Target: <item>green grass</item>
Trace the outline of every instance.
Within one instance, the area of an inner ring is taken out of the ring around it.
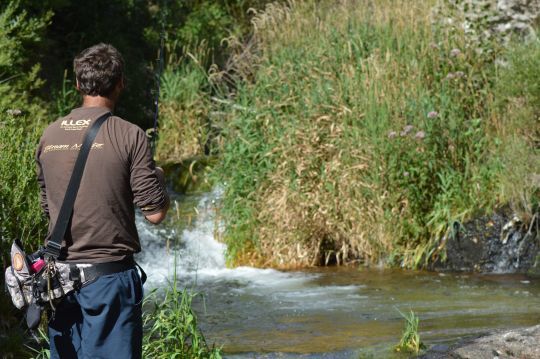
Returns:
[[[221,358],[221,352],[219,348],[209,347],[202,333],[198,327],[197,318],[192,309],[192,301],[197,295],[186,289],[180,290],[176,284],[172,283],[165,290],[164,296],[161,300],[154,292],[145,299],[152,302],[149,306],[154,308],[146,311],[144,316],[145,334],[143,342],[143,357],[148,358],[201,358],[216,359]]]
[[[398,352],[418,354],[421,350],[426,348],[424,344],[421,342],[420,337],[418,330],[419,319],[417,315],[411,310],[407,315],[398,310],[399,314],[405,319],[405,326],[400,341],[394,349]]]
[[[143,305],[143,358],[182,358],[221,359],[221,349],[208,345],[204,336],[198,325],[197,316],[192,307],[193,300],[200,295],[187,288],[180,289],[176,263],[178,259],[176,250],[174,250],[174,271],[169,283],[163,289],[156,289],[146,296]],[[178,207],[176,207],[177,225],[181,219]],[[180,243],[174,243],[175,249]]]
[[[235,64],[239,74],[237,90],[227,109],[221,165],[215,171],[226,186],[222,213],[226,226],[223,239],[228,244],[230,262],[289,267],[336,263],[359,259],[367,263],[383,261],[387,264],[411,268],[424,266],[444,253],[443,237],[454,220],[464,221],[480,213],[523,200],[530,214],[538,194],[527,182],[538,155],[528,136],[536,129],[531,117],[518,118],[501,102],[508,82],[516,82],[515,72],[524,71],[523,81],[534,87],[534,54],[530,55],[528,68],[516,61],[515,67],[499,68],[493,59],[511,56],[514,50],[504,50],[494,43],[490,52],[478,53],[461,33],[432,25],[430,9],[434,2],[384,1],[359,1],[340,4],[308,1],[271,5],[254,16],[254,45]],[[510,134],[502,128],[509,117],[522,131]],[[523,178],[515,189],[502,184],[512,178]],[[523,155],[535,160],[514,167],[514,161]],[[539,108],[532,97],[527,103],[527,111]],[[515,85],[527,93],[532,93],[537,89]]]
[[[190,54],[174,63],[168,65],[161,79],[160,113],[156,159],[161,162],[177,162],[196,157],[204,156],[208,151],[211,128],[209,117],[210,106],[209,101],[209,81],[205,70],[196,57]],[[206,54],[203,46],[198,52],[199,57],[204,58]]]

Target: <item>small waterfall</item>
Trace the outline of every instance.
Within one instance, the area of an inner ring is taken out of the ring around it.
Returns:
[[[137,259],[148,273],[150,282],[157,283],[164,281],[173,274],[176,260],[177,275],[181,277],[207,273],[225,269],[225,245],[216,241],[214,236],[215,226],[215,206],[223,191],[219,187],[210,192],[202,195],[195,209],[197,216],[193,224],[182,230],[178,230],[175,225],[171,225],[169,221],[165,224],[155,226],[144,220],[143,216],[139,213],[136,221],[143,251],[137,255]],[[167,215],[171,217],[176,216],[174,204]],[[177,196],[176,201],[183,200]]]
[[[247,267],[226,268],[225,257],[226,245],[217,241],[215,237],[217,222],[215,218],[216,206],[219,202],[223,192],[222,188],[216,187],[211,192],[200,195],[195,207],[196,217],[193,223],[185,229],[179,230],[170,218],[163,224],[156,226],[151,224],[144,220],[143,216],[139,213],[136,221],[142,248],[142,252],[137,255],[136,259],[147,272],[150,286],[159,286],[171,278],[176,267],[176,276],[185,283],[208,282],[216,283],[221,281],[241,283],[252,288],[278,288],[285,289],[301,285],[318,276],[314,274],[283,272],[272,269],[262,269]],[[185,199],[178,195],[172,194],[177,202],[185,206]],[[176,216],[174,205],[169,211],[168,217]]]

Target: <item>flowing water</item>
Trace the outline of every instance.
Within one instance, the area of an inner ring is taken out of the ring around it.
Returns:
[[[226,268],[224,254],[225,246],[215,240],[215,203],[219,201],[220,191],[215,189],[212,193],[175,198],[179,204],[165,225],[152,227],[139,218],[138,225],[143,251],[138,259],[149,275],[147,288],[165,286],[175,269],[181,284],[203,294],[195,306],[201,327],[208,341],[222,346],[227,358],[324,358],[393,357],[392,347],[398,342],[405,322],[399,313],[412,310],[419,315],[421,339],[428,345],[448,345],[464,337],[473,336],[498,328],[509,328],[540,324],[540,279],[516,275],[445,274],[439,273],[375,269],[341,268],[323,268],[290,272],[242,267],[232,269]]]

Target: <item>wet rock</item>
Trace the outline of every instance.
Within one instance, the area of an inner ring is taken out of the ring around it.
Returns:
[[[535,29],[535,24],[538,20],[540,16],[540,0],[442,0],[436,9],[435,14],[435,21],[450,26],[457,26],[463,28],[473,42],[478,43],[495,38],[501,39],[503,42],[507,42],[512,36],[517,35],[523,38],[538,38]]]
[[[540,271],[540,224],[539,215],[534,216],[530,223],[524,223],[507,208],[497,212],[490,216],[482,216],[463,224],[455,222],[450,233],[445,239],[446,259],[440,259],[433,264],[432,269],[439,270],[488,272],[493,273],[529,273],[533,274]]]
[[[430,349],[427,353],[419,357],[423,359],[440,359],[444,358],[467,359],[491,359],[498,358],[500,359],[513,358],[527,359],[540,358],[540,325],[527,328],[516,329],[508,331],[499,331],[477,338],[465,340],[455,345],[444,351]]]

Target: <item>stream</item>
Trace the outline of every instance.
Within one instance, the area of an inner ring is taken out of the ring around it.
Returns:
[[[216,205],[223,191],[216,189],[211,192],[186,196],[174,195],[169,217],[163,226],[151,226],[138,215],[137,223],[143,249],[137,259],[149,276],[145,290],[165,286],[175,270],[181,285],[202,294],[194,304],[200,326],[209,343],[222,347],[226,358],[354,358],[363,357],[384,358],[401,357],[391,350],[399,341],[405,322],[399,311],[405,313],[412,309],[420,319],[419,331],[421,339],[427,346],[452,344],[461,339],[481,334],[494,329],[530,326],[540,323],[540,279],[517,275],[486,275],[463,273],[456,274],[350,267],[319,268],[288,272],[247,267],[226,268],[224,255],[225,245],[215,240],[216,224],[215,217]]]

